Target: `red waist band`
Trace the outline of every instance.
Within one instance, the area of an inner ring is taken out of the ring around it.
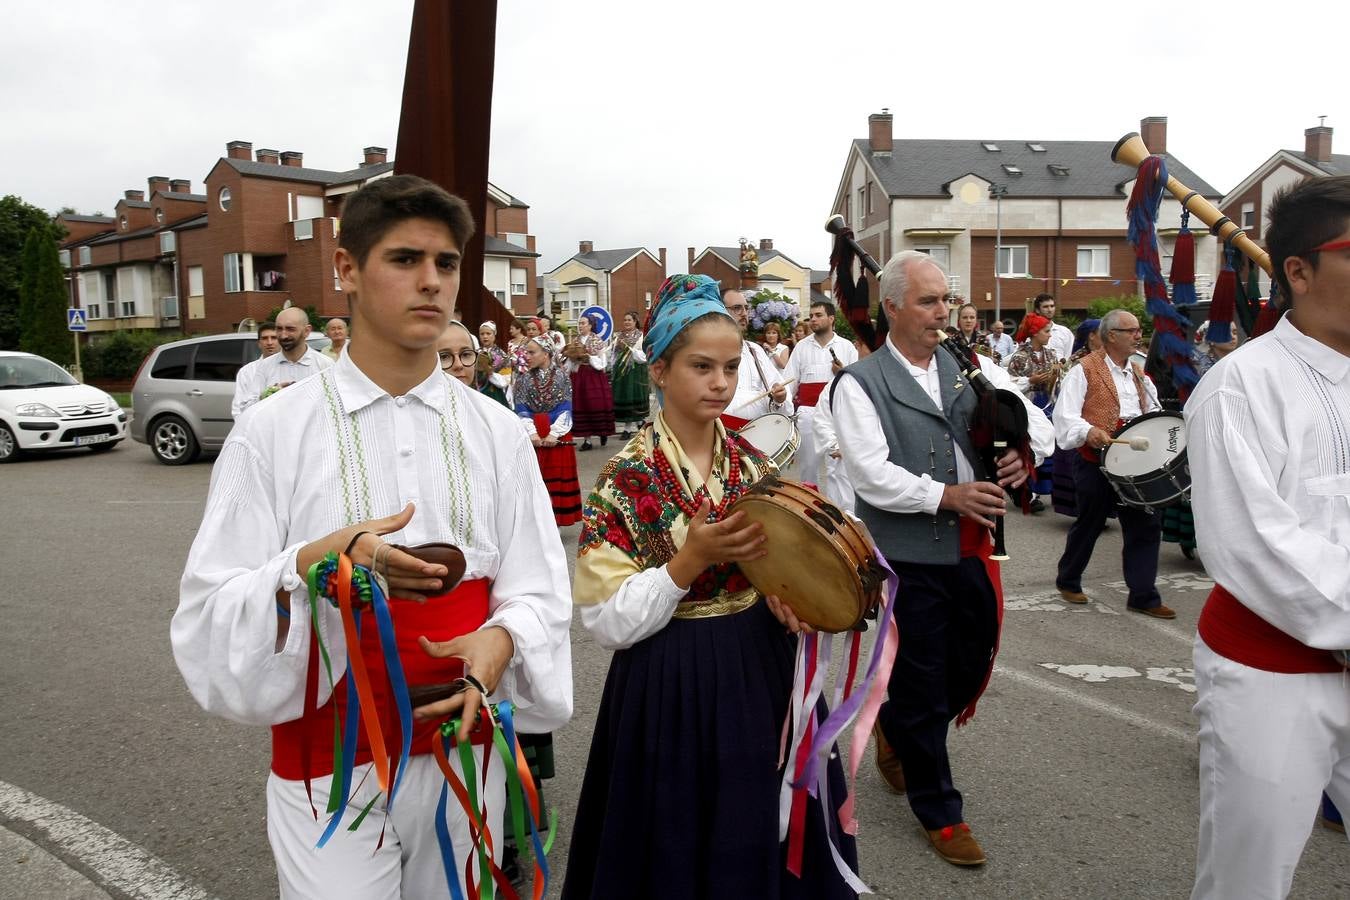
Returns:
[[[960,558],[972,557],[987,558],[992,554],[992,537],[990,529],[964,516],[959,519]]]
[[[818,402],[819,398],[828,382],[799,383],[796,399],[797,406],[802,407],[814,407]]]
[[[1239,663],[1265,671],[1289,674],[1324,673],[1339,673],[1344,669],[1328,651],[1309,647],[1275,627],[1245,606],[1227,590],[1216,584],[1208,597],[1198,622],[1198,632],[1207,645],[1218,654]]]
[[[423,652],[417,640],[423,635],[438,643],[477,630],[488,618],[489,580],[475,579],[462,582],[449,593],[429,598],[423,603],[394,598],[390,602],[398,652],[409,687],[449,682],[463,676],[463,661],[454,658],[436,659]],[[299,780],[333,773],[334,710],[346,721],[348,680],[345,676],[338,682],[329,701],[307,716],[272,727],[272,771],[281,778]],[[361,652],[369,672],[376,706],[389,749],[395,753],[402,739],[373,614],[362,613]],[[429,753],[431,738],[440,725],[439,721],[414,722],[412,755]],[[364,729],[359,730],[354,766],[370,762],[373,757]],[[474,743],[481,743],[484,735],[474,734]],[[361,708],[363,718],[373,711]],[[308,772],[303,760],[308,756]]]
[[[750,419],[742,418],[725,413],[723,413],[720,418],[725,427],[732,430],[738,431],[751,421]]]

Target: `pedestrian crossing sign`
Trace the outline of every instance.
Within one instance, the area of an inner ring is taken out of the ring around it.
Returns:
[[[87,325],[86,310],[79,308],[71,308],[67,310],[68,326],[68,330],[74,332],[87,330]]]

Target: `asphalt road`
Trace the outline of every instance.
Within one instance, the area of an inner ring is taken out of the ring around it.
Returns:
[[[170,656],[167,633],[183,562],[199,521],[211,470],[209,461],[182,468],[159,466],[144,446],[128,443],[102,457],[79,452],[27,459],[0,469],[5,541],[0,556],[9,589],[0,593],[0,722],[0,782],[61,805],[144,850],[211,897],[252,898],[275,895],[275,875],[265,837],[263,784],[268,764],[268,733],[203,715],[186,692]],[[1094,601],[1083,608],[1064,605],[1053,589],[1053,568],[1069,520],[1048,513],[1010,521],[1005,583],[1008,606],[999,668],[973,722],[951,737],[957,784],[965,792],[967,816],[990,859],[982,870],[958,870],[934,857],[903,800],[885,793],[868,757],[859,773],[862,874],[881,897],[1153,898],[1187,896],[1193,873],[1197,810],[1196,751],[1190,642],[1209,583],[1199,562],[1187,562],[1175,545],[1163,545],[1161,569],[1163,599],[1179,611],[1178,620],[1163,623],[1125,612],[1117,527],[1105,532],[1084,584]],[[563,823],[551,860],[560,875],[608,655],[574,624],[576,719],[555,737],[559,776],[546,787]],[[1316,827],[1300,866],[1293,896],[1317,898],[1350,896],[1346,840]],[[81,853],[78,839],[53,848],[47,831],[0,811],[0,824],[33,841],[107,887],[100,860]],[[581,453],[582,484],[592,482],[607,453]],[[561,535],[570,552],[579,528],[573,525]]]

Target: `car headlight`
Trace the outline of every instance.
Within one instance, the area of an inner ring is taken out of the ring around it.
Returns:
[[[60,414],[48,405],[38,402],[18,404],[16,408],[16,413],[22,416],[60,418]]]

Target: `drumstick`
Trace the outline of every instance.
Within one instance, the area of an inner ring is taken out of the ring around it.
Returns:
[[[1121,444],[1128,445],[1132,450],[1141,451],[1145,451],[1149,449],[1150,443],[1148,437],[1140,437],[1131,438],[1113,438],[1108,442],[1112,444]]]
[[[735,408],[738,411],[770,396],[776,388],[772,388],[754,396]],[[794,383],[797,379],[792,378],[778,386],[785,387]]]

